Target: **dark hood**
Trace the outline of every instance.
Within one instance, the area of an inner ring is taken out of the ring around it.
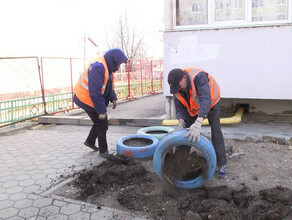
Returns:
[[[105,53],[104,57],[106,61],[108,66],[109,72],[116,72],[118,70],[118,66],[123,63],[126,63],[128,59],[122,50],[118,48],[114,48],[109,50]]]

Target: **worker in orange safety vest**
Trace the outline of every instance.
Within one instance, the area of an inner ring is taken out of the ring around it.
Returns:
[[[93,123],[92,127],[84,144],[88,147],[96,151],[99,151],[99,156],[106,158],[109,156],[106,134],[108,129],[107,107],[110,101],[113,103],[113,109],[115,109],[117,104],[117,97],[115,92],[113,89],[113,73],[117,71],[122,63],[126,63],[128,59],[122,50],[118,48],[114,48],[107,51],[102,57],[98,57],[94,62],[90,63],[81,76],[74,88],[74,102],[88,114]],[[98,147],[96,147],[96,140],[98,139]]]
[[[225,178],[227,175],[227,162],[224,141],[220,123],[220,87],[212,76],[204,70],[192,67],[183,69],[176,68],[171,70],[168,75],[168,82],[170,86],[170,92],[174,97],[174,102],[176,109],[176,115],[179,121],[179,129],[187,128],[186,136],[190,142],[200,141],[201,125],[205,117],[208,118],[211,129],[212,142],[216,152],[218,169],[217,168],[219,178]],[[185,151],[189,153],[190,147],[186,147]]]

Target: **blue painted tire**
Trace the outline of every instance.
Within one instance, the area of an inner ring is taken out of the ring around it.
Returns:
[[[159,142],[160,141],[156,138],[148,135],[131,135],[122,138],[117,142],[116,146],[117,154],[127,156],[125,157],[144,158],[151,157],[153,156]],[[150,143],[140,146],[131,146],[126,143],[130,141],[135,139],[142,139]]]
[[[144,135],[148,135],[156,138],[159,140],[160,140],[166,135],[171,132],[175,130],[175,129],[171,127],[161,126],[152,126],[148,127],[145,127],[138,130],[137,133],[138,134]],[[159,131],[164,132],[166,133],[153,134],[149,133],[152,131]]]
[[[204,179],[202,174],[198,176],[194,179],[185,181],[178,180],[174,180],[173,183],[176,187],[183,189],[192,189],[200,187],[212,178],[215,172],[217,162],[215,150],[212,143],[208,139],[201,135],[201,139],[200,142],[189,142],[188,137],[184,137],[188,130],[184,129],[177,131],[173,132],[165,136],[159,143],[156,149],[153,159],[155,171],[159,178],[165,181],[166,179],[163,173],[163,166],[165,157],[168,151],[177,146],[186,145],[191,146],[195,148],[200,152],[201,152],[206,161],[208,178]]]

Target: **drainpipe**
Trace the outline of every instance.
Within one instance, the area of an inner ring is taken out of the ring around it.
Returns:
[[[234,116],[226,118],[220,118],[220,124],[236,124],[241,122],[242,116],[244,112],[244,107],[240,107],[237,111]],[[177,119],[174,119],[170,120],[163,120],[162,123],[163,126],[177,126],[179,125],[179,121]],[[202,124],[205,125],[209,125],[209,123],[208,119],[205,119]]]

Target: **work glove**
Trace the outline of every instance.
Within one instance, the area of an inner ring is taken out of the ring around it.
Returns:
[[[98,120],[105,120],[107,118],[107,114],[105,113],[103,114],[99,114],[98,118],[100,119]]]
[[[186,133],[185,137],[188,137],[189,135],[188,141],[191,142],[195,142],[197,138],[198,143],[200,141],[200,137],[201,127],[202,123],[197,120],[196,119],[195,123],[193,123],[188,129],[187,127],[188,132]]]
[[[186,124],[184,120],[182,119],[179,120],[178,130],[184,129],[186,126]]]

